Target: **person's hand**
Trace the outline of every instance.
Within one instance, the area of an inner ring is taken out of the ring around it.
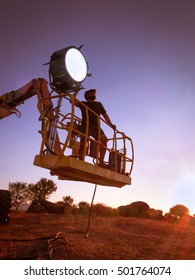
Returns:
[[[112,124],[113,131],[114,130],[116,130],[116,125]]]

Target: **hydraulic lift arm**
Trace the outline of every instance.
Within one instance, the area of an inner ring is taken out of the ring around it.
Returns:
[[[38,101],[43,98],[51,96],[50,95],[47,85],[49,83],[43,78],[38,78],[32,80],[25,85],[20,88],[16,90],[11,91],[0,96],[0,119],[2,119],[14,113],[16,114],[20,111],[17,110],[17,106],[18,106],[28,99],[35,95],[37,95]],[[45,110],[52,107],[52,103],[50,99],[46,99],[43,104],[44,110]]]

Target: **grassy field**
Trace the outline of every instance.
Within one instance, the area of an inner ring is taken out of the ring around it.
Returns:
[[[87,223],[87,217],[78,216],[68,217],[63,215],[15,213],[10,216],[10,225],[0,225],[0,259],[20,260],[29,259],[50,259],[89,260],[165,260],[169,259],[174,260],[195,260],[195,226],[189,226],[187,221],[180,222],[179,224],[170,224],[166,222],[143,219],[116,217],[92,217],[88,237],[86,237]],[[58,234],[58,238],[53,239]]]

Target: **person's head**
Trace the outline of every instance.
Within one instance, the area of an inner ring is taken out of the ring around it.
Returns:
[[[86,91],[84,95],[85,99],[88,101],[93,101],[91,102],[95,101],[96,97],[96,89],[91,89],[87,91]]]

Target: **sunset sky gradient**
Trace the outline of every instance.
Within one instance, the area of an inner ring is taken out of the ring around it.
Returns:
[[[133,139],[135,150],[135,163],[132,175],[132,185],[119,189],[99,186],[96,194],[95,203],[100,202],[113,207],[129,204],[134,201],[141,200],[147,202],[151,208],[160,209],[167,213],[173,205],[182,204],[189,208],[191,214],[195,214],[195,132],[194,128],[195,108],[195,1],[183,0],[100,0],[96,1],[86,0],[35,0],[31,1],[19,0],[15,1],[1,0],[0,19],[1,50],[0,55],[0,94],[19,88],[34,78],[41,77],[48,79],[48,66],[42,65],[49,61],[53,52],[71,45],[79,46],[84,45],[82,50],[89,64],[89,71],[93,76],[86,79],[83,85],[86,89],[97,88],[97,100],[103,103],[112,121],[120,131],[124,132]],[[0,149],[0,188],[7,189],[9,183],[18,181],[32,183],[36,183],[41,177],[47,177],[57,183],[58,189],[56,193],[50,197],[52,201],[59,201],[63,196],[70,195],[76,204],[81,201],[91,202],[94,186],[90,184],[65,181],[58,181],[56,177],[51,177],[48,170],[42,169],[33,165],[34,156],[39,153],[41,138],[38,132],[42,123],[38,122],[37,98],[33,97],[18,108],[22,114],[20,119],[13,115],[0,121],[1,144]],[[78,98],[83,99],[83,92],[79,93]]]

